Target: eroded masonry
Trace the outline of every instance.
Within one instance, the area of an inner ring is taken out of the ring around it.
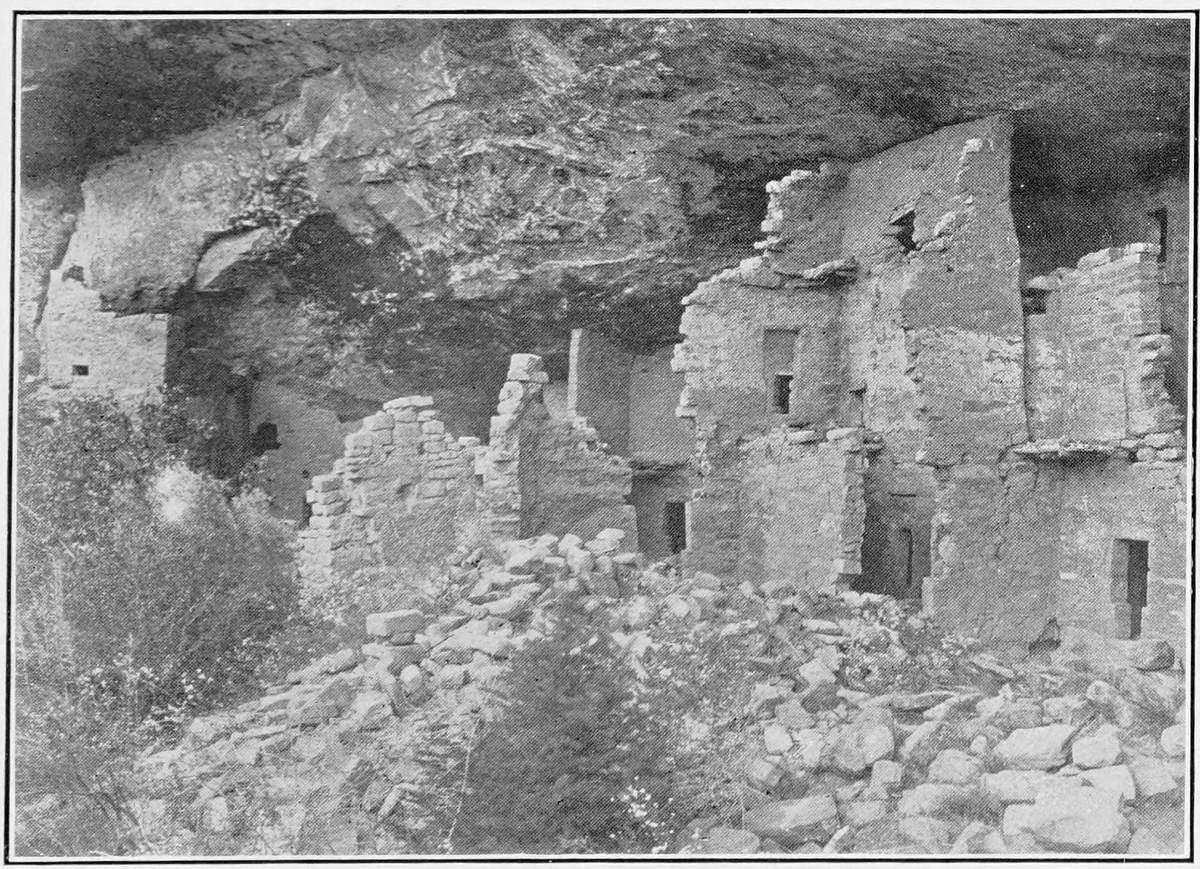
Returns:
[[[1069,177],[1086,143],[1055,143],[998,116],[942,129],[857,163],[824,163],[773,182],[758,255],[708,280],[686,297],[678,345],[632,349],[593,329],[576,329],[562,352],[570,371],[552,381],[540,357],[518,353],[507,370],[478,371],[475,382],[390,401],[415,386],[399,371],[369,377],[345,360],[321,376],[264,365],[304,336],[303,318],[260,303],[270,281],[241,281],[257,290],[222,294],[222,249],[208,252],[195,282],[197,317],[103,315],[89,283],[88,232],[76,231],[60,271],[52,273],[43,323],[48,379],[66,393],[105,387],[140,393],[150,382],[175,381],[219,433],[217,456],[260,457],[277,510],[302,526],[301,570],[310,594],[357,587],[364,573],[412,579],[440,574],[451,554],[544,534],[623,534],[621,548],[739,583],[812,590],[838,585],[918,599],[945,624],[994,641],[1029,642],[1051,618],[1120,638],[1161,637],[1181,646],[1185,631],[1186,490],[1183,424],[1188,392],[1188,193],[1182,176],[1135,177],[1099,191]],[[619,582],[622,566],[598,559],[597,582]]]
[[[689,296],[670,371],[666,353],[639,357],[581,329],[573,336],[567,388],[546,383],[535,358],[515,356],[487,444],[447,436],[424,398],[401,399],[368,419],[330,475],[314,479],[307,568],[325,577],[359,563],[406,517],[442,510],[448,521],[445,548],[557,532],[589,534],[617,526],[652,557],[678,557],[683,567],[739,581],[814,590],[838,584],[920,600],[946,623],[991,640],[1029,642],[1050,618],[1119,637],[1184,638],[1185,504],[1183,420],[1187,354],[1186,245],[1165,228],[1169,219],[1186,228],[1184,187],[1169,180],[1113,192],[1104,232],[1125,243],[1091,251],[1095,217],[1073,221],[1044,184],[1025,183],[1010,120],[999,117],[951,127],[857,163],[795,172],[773,185],[760,255],[714,277]],[[1042,234],[1057,233],[1051,249],[1074,260],[1041,276],[1027,273],[1029,263],[1046,264]]]
[[[1186,264],[1186,192],[1170,179],[1113,192],[1108,203],[1063,203],[1044,179],[1027,184],[1009,119],[1000,117],[946,128],[858,163],[796,172],[774,185],[759,256],[715,277],[688,297],[674,364],[688,378],[678,412],[695,422],[699,484],[691,499],[689,565],[712,572],[813,588],[833,582],[920,599],[945,622],[993,640],[1030,641],[1051,617],[1118,637],[1159,636],[1180,643],[1184,638],[1185,502],[1183,420],[1187,355]],[[1045,275],[1026,274],[1027,262],[1045,263],[1045,247],[1075,259]],[[1130,243],[1090,250],[1095,237]]]

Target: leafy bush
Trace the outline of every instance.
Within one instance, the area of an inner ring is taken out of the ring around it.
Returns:
[[[140,745],[176,731],[187,717],[249,688],[269,637],[294,608],[296,595],[290,529],[267,514],[261,495],[231,491],[225,483],[186,467],[187,446],[201,436],[171,403],[147,404],[128,414],[110,397],[81,397],[45,408],[26,398],[19,407],[16,508],[15,652],[17,800],[23,806],[46,805],[62,819],[92,810],[91,818],[69,822],[74,828],[104,830],[90,850],[109,852],[129,847],[121,834],[130,819],[121,815],[122,777]],[[37,853],[77,853],[78,842],[43,824],[24,844]]]
[[[565,597],[546,637],[527,643],[513,657],[508,675],[496,689],[499,715],[481,725],[472,744],[463,746],[439,788],[451,797],[443,800],[440,828],[445,830],[445,849],[461,853],[649,852],[662,849],[673,832],[667,763],[672,729],[670,722],[656,718],[637,692],[633,675],[606,626],[606,615],[590,616],[575,598]]]

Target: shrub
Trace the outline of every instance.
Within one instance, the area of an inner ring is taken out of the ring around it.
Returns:
[[[14,670],[17,742],[15,767],[18,805],[46,805],[61,823],[30,822],[30,838],[17,844],[40,853],[79,853],[81,830],[103,830],[87,849],[110,853],[131,847],[124,833],[133,823],[123,812],[123,778],[136,751],[149,740],[175,732],[188,716],[251,687],[255,665],[271,635],[293,609],[296,595],[290,529],[267,514],[262,496],[232,491],[226,483],[186,467],[187,446],[199,435],[170,403],[148,404],[128,414],[110,397],[74,398],[50,409],[23,399],[18,416]]]
[[[473,853],[620,852],[646,853],[661,849],[672,833],[668,780],[662,761],[670,745],[671,727],[655,718],[636,690],[634,678],[606,627],[606,616],[591,617],[575,598],[565,597],[547,636],[528,643],[514,654],[508,676],[498,688],[499,715],[480,726],[472,746],[463,746],[439,788],[452,796],[444,800],[440,824],[448,851]]]

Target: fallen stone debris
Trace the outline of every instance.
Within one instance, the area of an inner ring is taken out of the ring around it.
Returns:
[[[141,795],[130,807],[154,853],[200,853],[208,836],[237,834],[237,847],[249,853],[403,853],[406,799],[423,786],[411,749],[435,717],[466,733],[489,708],[488,687],[502,676],[514,651],[544,632],[557,600],[568,591],[582,593],[586,607],[607,613],[618,644],[635,664],[665,626],[686,627],[693,635],[764,635],[761,680],[751,685],[746,712],[730,740],[731,757],[740,757],[739,810],[692,819],[674,845],[679,853],[701,854],[888,852],[913,854],[1176,853],[1183,847],[1184,682],[1173,653],[1159,641],[1107,642],[1108,655],[1096,665],[1095,638],[1067,631],[1060,649],[1048,657],[1004,658],[942,633],[912,608],[885,596],[830,588],[815,597],[762,591],[745,582],[735,589],[704,573],[685,580],[621,547],[623,533],[609,528],[591,540],[547,535],[505,544],[496,562],[460,551],[456,602],[442,612],[420,607],[370,614],[364,624],[365,643],[328,654],[234,711],[196,719],[178,745],[146,754],[140,762]],[[877,683],[897,661],[919,670],[902,634],[947,652],[961,683],[931,686]],[[646,595],[645,589],[668,578],[675,588],[669,595]],[[254,819],[231,827],[231,816]]]

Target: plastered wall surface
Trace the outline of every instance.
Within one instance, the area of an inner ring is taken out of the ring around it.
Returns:
[[[684,375],[671,369],[672,347],[666,347],[654,354],[635,355],[632,361],[629,395],[630,432],[629,455],[635,462],[688,464],[695,448],[690,426],[676,416],[674,412],[678,397],[685,384]]]
[[[121,317],[100,310],[100,294],[87,288],[86,281],[67,276],[62,268],[51,272],[38,336],[42,351],[42,370],[51,389],[67,394],[112,394],[133,405],[143,399],[157,400],[161,396],[167,353],[168,316],[143,314]]]
[[[1007,462],[992,464],[964,464],[937,471],[936,510],[933,519],[933,570],[923,596],[924,603],[945,623],[958,626],[964,633],[995,641],[1028,642],[1035,638],[1058,608],[1055,595],[1059,544],[1059,522],[1063,469],[1055,463]]]
[[[567,390],[567,413],[586,418],[613,452],[620,455],[627,455],[630,447],[630,385],[634,355],[621,349],[592,330],[577,329],[572,332],[569,356],[569,376]]]
[[[864,507],[860,432],[856,429],[833,429],[830,438],[812,442],[797,442],[796,433],[775,432],[752,442],[748,447],[746,493],[749,511],[743,534],[742,576],[766,576],[766,584],[814,592],[862,572],[859,561],[863,535]]]

